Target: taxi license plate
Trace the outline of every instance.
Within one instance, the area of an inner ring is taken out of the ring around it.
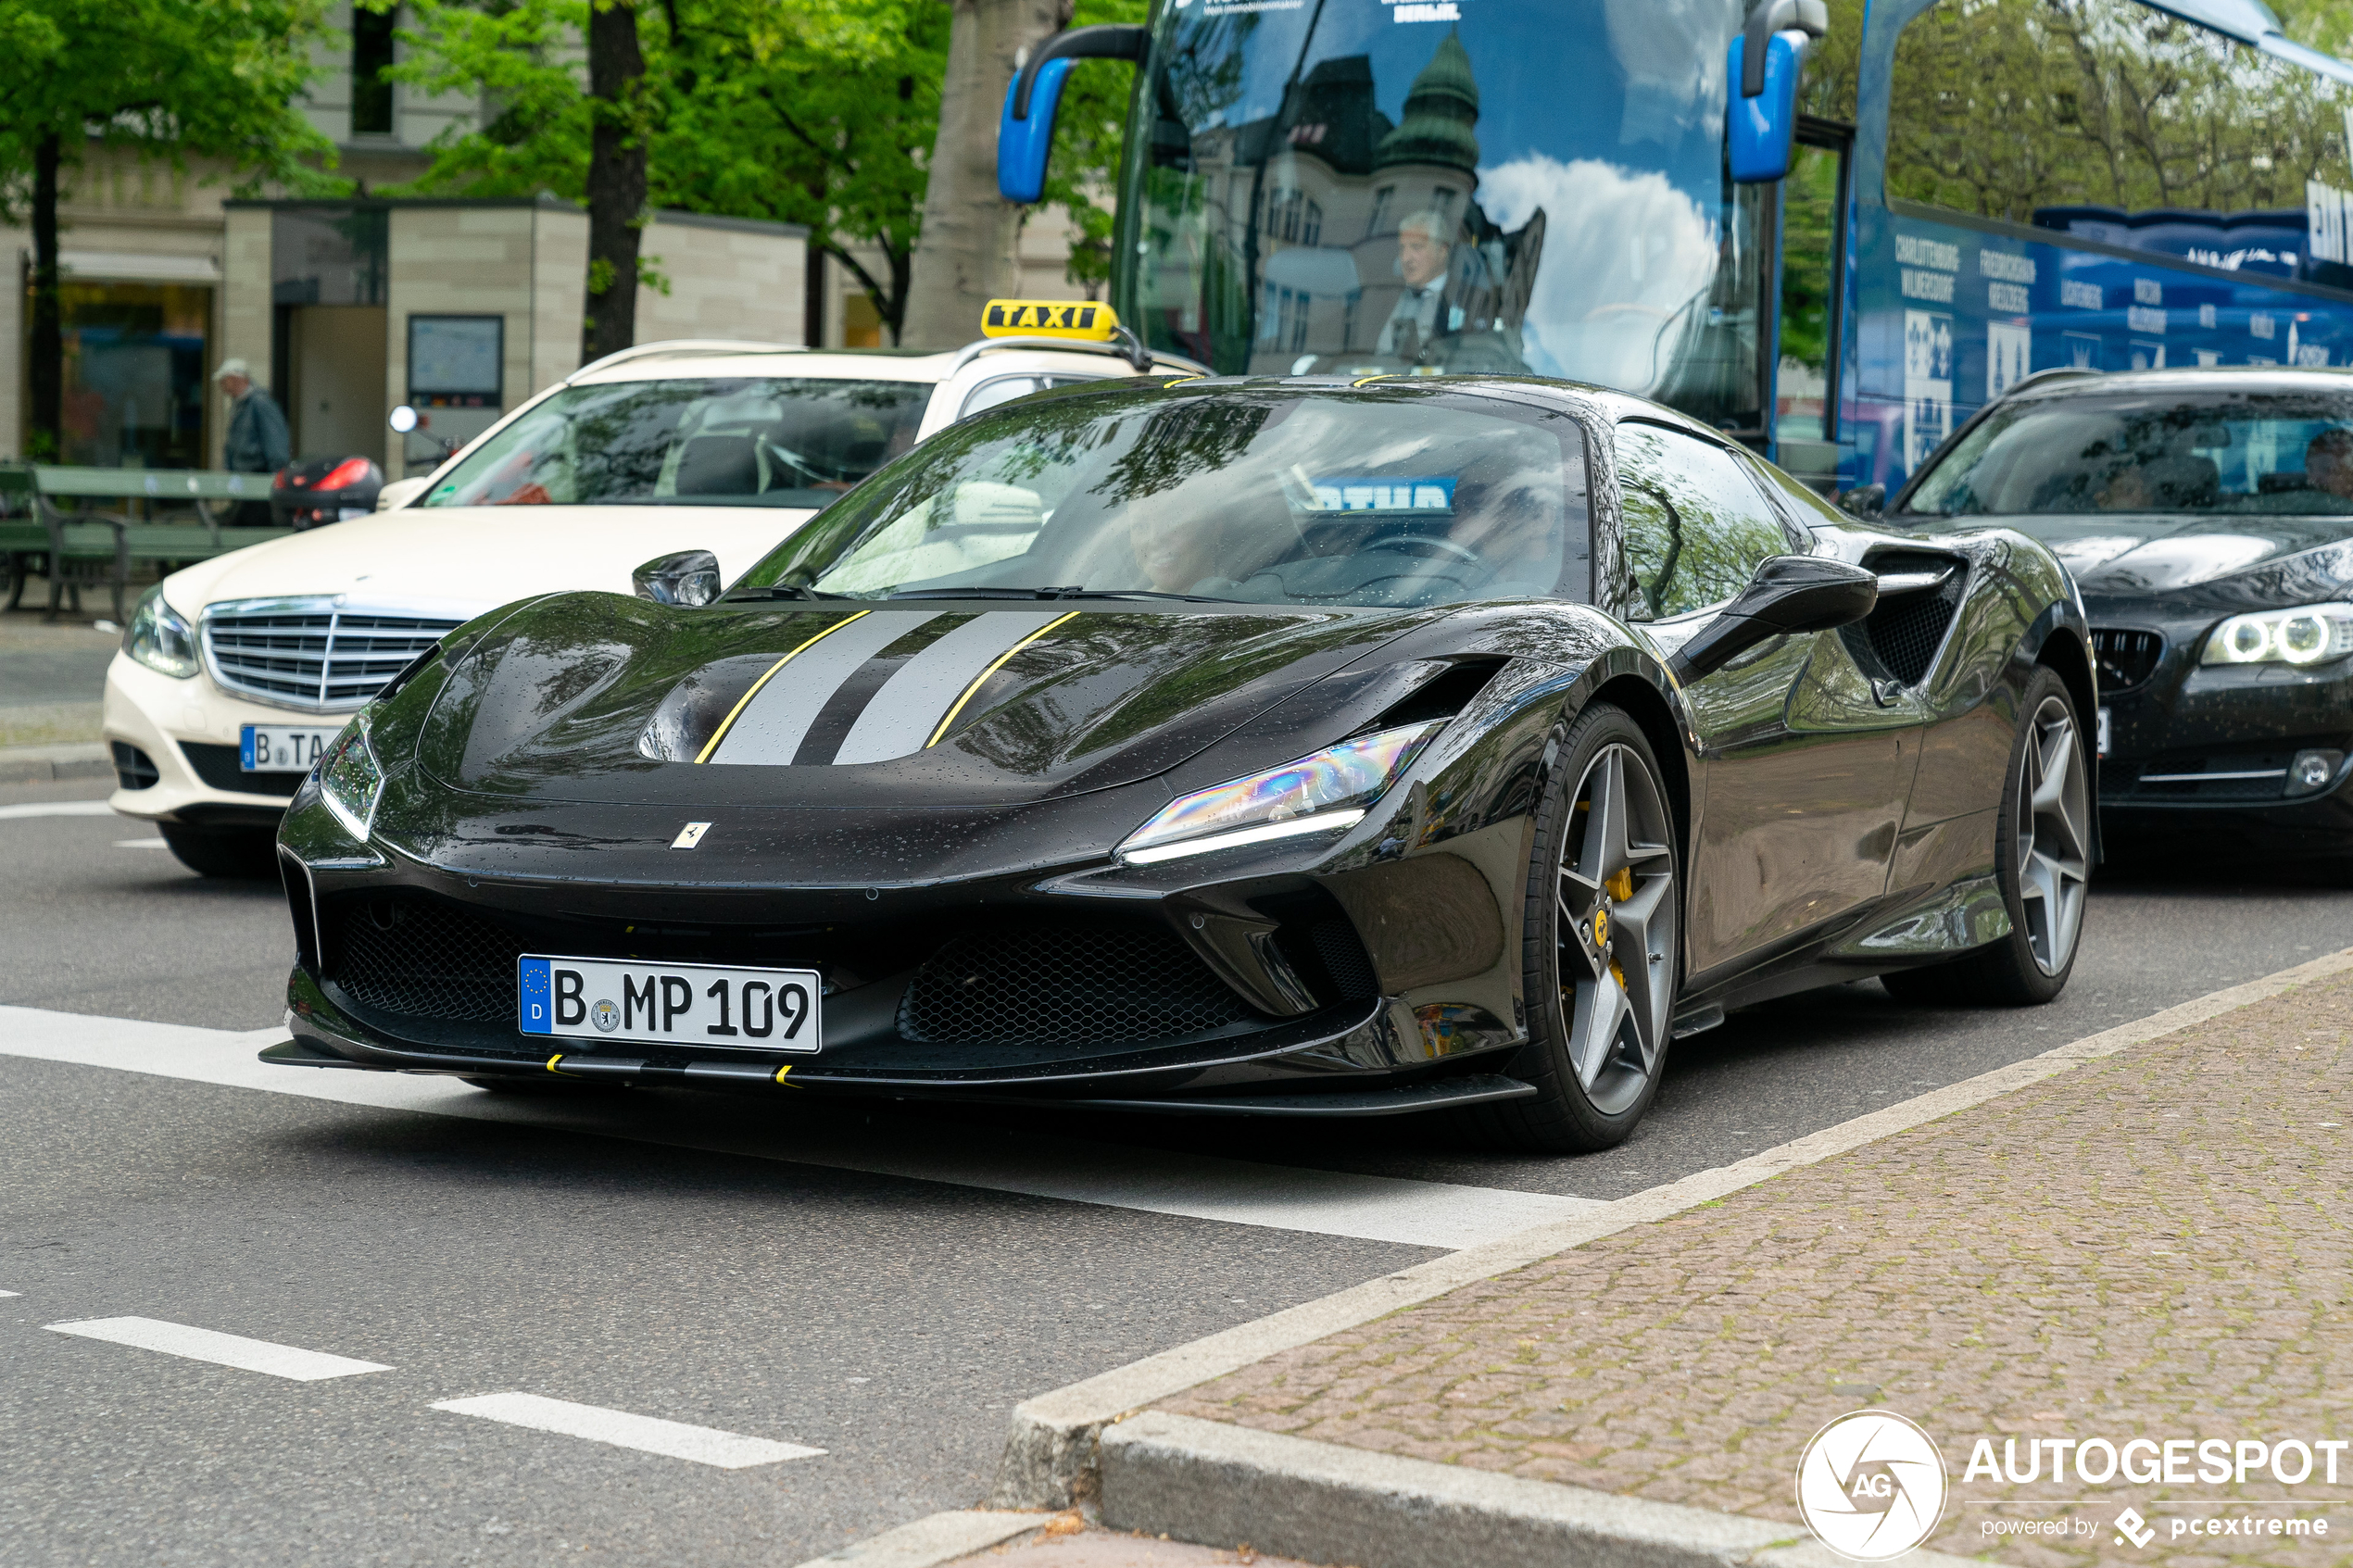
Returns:
[[[518,960],[518,1029],[527,1035],[710,1048],[815,1053],[820,1049],[820,975],[811,971],[689,964],[628,962],[527,954]]]
[[[2096,755],[2103,758],[2109,754],[2110,747],[2110,709],[2102,706],[2096,712]]]
[[[289,726],[245,724],[240,732],[240,768],[244,772],[306,772],[316,763],[343,727]]]

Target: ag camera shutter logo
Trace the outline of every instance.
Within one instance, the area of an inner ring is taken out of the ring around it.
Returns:
[[[1915,1423],[1887,1411],[1865,1410],[1834,1420],[1814,1436],[1800,1459],[1796,1480],[1796,1502],[1804,1521],[1829,1549],[1854,1562],[1877,1562],[1896,1557],[1925,1541],[1940,1521],[1946,1498],[1947,1474],[1935,1443]]]

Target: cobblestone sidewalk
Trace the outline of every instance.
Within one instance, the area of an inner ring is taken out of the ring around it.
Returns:
[[[2175,1567],[2350,1564],[2353,1558],[2353,974],[2308,985],[1667,1220],[1622,1233],[1204,1384],[1158,1408],[1309,1438],[1794,1524],[1794,1470],[1805,1444],[1826,1422],[1867,1405],[1909,1416],[1941,1446],[1951,1498],[1931,1549],[2043,1568],[2108,1558]],[[2222,1439],[2226,1480],[2208,1483],[2213,1450],[2175,1448],[2175,1482],[2054,1480],[2049,1441]],[[2314,1444],[2309,1478],[2295,1485],[2297,1449],[2239,1474],[2249,1447]],[[2156,1532],[2133,1547],[2115,1525],[2129,1506]],[[2273,1520],[2325,1521],[2325,1535],[2271,1535]],[[2006,1453],[2025,1481],[1970,1463]]]

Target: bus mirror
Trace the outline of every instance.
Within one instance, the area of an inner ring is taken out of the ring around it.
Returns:
[[[1070,30],[1050,39],[1026,58],[1009,85],[1000,120],[998,148],[998,180],[1000,197],[1019,205],[1034,205],[1041,199],[1054,121],[1064,80],[1076,60],[1083,58],[1125,58],[1141,63],[1149,51],[1149,29],[1128,25],[1099,25]]]
[[[1760,90],[1752,94],[1743,91],[1747,78],[1745,54],[1751,37],[1735,37],[1730,46],[1728,66],[1730,158],[1732,179],[1741,182],[1768,182],[1783,179],[1790,167],[1797,116],[1796,96],[1805,35],[1794,31],[1768,34],[1763,42],[1764,65]]]

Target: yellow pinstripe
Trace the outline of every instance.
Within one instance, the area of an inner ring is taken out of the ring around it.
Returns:
[[[774,675],[795,658],[826,636],[873,611],[862,609],[825,628],[781,658],[757,680],[723,721],[695,759],[698,764],[706,763],[738,717],[752,699]]]
[[[1047,633],[1078,616],[1082,612],[1075,610],[1066,613],[1017,642],[991,663],[968,685],[947,712],[925,743],[925,750],[937,745],[953,721],[980,687],[1017,653]]]

